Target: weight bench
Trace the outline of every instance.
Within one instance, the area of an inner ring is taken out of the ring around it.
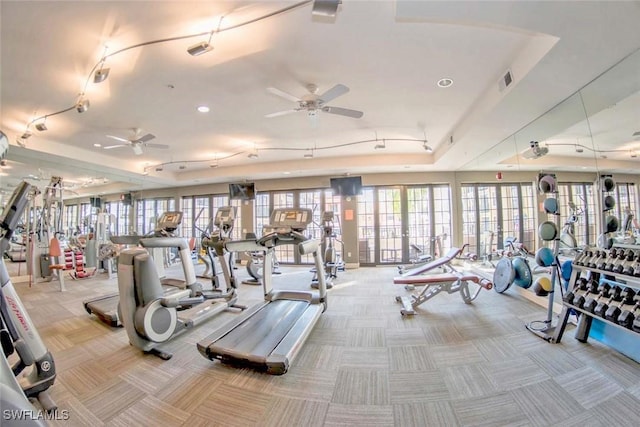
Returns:
[[[421,290],[408,296],[396,296],[396,301],[402,303],[403,307],[401,310],[402,315],[415,315],[415,308],[435,296],[440,292],[445,291],[450,294],[459,292],[464,302],[468,304],[472,302],[483,288],[488,290],[492,289],[493,285],[490,281],[477,275],[470,273],[465,273],[453,272],[451,273],[435,274],[431,275],[410,277],[400,277],[394,278],[394,284],[405,285],[405,289],[412,290],[419,286]],[[468,286],[471,284],[478,285],[473,294]]]
[[[451,248],[446,255],[440,258],[434,260],[418,267],[413,268],[408,270],[403,273],[400,277],[408,277],[420,275],[435,268],[440,267],[448,267],[452,269],[448,264],[461,253],[461,249],[457,248]]]

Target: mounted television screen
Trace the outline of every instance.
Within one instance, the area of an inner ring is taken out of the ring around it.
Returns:
[[[232,200],[253,200],[255,197],[255,183],[229,183],[229,198]]]
[[[96,208],[101,208],[102,204],[102,202],[101,198],[97,197],[90,197],[90,203],[91,207]]]
[[[362,194],[362,184],[360,176],[356,176],[352,177],[336,178],[331,178],[330,181],[331,188],[333,189],[335,195],[344,196],[356,196]]]

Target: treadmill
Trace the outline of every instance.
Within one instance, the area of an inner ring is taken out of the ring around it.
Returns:
[[[282,375],[286,372],[321,315],[327,308],[326,284],[319,240],[310,240],[302,234],[312,220],[313,212],[309,209],[296,209],[287,208],[274,210],[271,215],[270,225],[273,231],[256,240],[229,241],[226,245],[227,250],[235,252],[260,251],[264,253],[264,265],[271,265],[275,247],[282,245],[296,245],[300,254],[313,254],[318,275],[318,291],[272,290],[272,270],[265,267],[262,280],[265,301],[252,307],[216,330],[197,344],[197,348],[204,357],[233,365],[246,366],[275,375]]]

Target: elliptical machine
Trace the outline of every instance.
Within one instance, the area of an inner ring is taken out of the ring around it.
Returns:
[[[331,289],[333,285],[333,280],[337,278],[339,271],[344,271],[345,265],[341,255],[344,251],[344,243],[338,239],[334,229],[334,219],[336,217],[333,211],[325,211],[322,215],[322,222],[323,238],[321,242],[321,249],[323,254],[325,275],[327,282],[327,289]],[[314,274],[311,287],[318,289],[318,277],[317,270],[313,269]],[[334,241],[338,242],[341,246],[341,250],[337,251],[334,245]]]
[[[234,253],[230,252],[225,249],[225,244],[231,240],[230,236],[233,229],[236,216],[236,208],[231,206],[225,206],[218,209],[213,222],[218,230],[210,235],[203,233],[201,241],[201,245],[206,251],[209,259],[207,267],[211,270],[210,277],[212,286],[212,290],[203,292],[208,298],[224,298],[229,299],[235,296],[237,287],[234,271]]]
[[[167,294],[164,290],[152,257],[147,250],[140,248],[122,250],[119,257],[118,272],[119,306],[120,318],[129,338],[130,343],[144,352],[155,355],[165,360],[171,359],[172,354],[160,349],[158,345],[169,340],[178,334],[197,325],[226,310],[243,310],[244,306],[234,305],[237,299],[235,295],[221,298],[207,293],[195,280],[195,272],[192,262],[182,264],[185,269],[186,288]],[[190,250],[187,238],[173,237],[155,237],[146,239],[141,239],[140,243],[145,247],[156,247],[161,248],[174,247],[178,248],[182,259],[189,257]]]
[[[565,255],[574,254],[579,251],[578,245],[575,236],[575,225],[584,212],[583,208],[578,208],[573,201],[569,201],[568,205],[569,207],[570,213],[560,233],[559,252]]]
[[[52,356],[39,335],[14,288],[5,265],[4,258],[0,256],[0,305],[1,321],[0,342],[2,346],[4,360],[0,361],[0,406],[4,409],[18,409],[30,411],[34,409],[25,398],[22,402],[20,396],[38,400],[43,409],[50,413],[58,408],[50,398],[48,389],[53,385],[56,375],[55,363]],[[27,205],[31,185],[23,181],[15,190],[0,217],[0,255],[9,247],[11,237]],[[15,353],[19,360],[7,371],[8,363],[7,358]]]

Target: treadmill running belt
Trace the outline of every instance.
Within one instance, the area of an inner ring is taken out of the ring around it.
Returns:
[[[277,300],[270,303],[220,339],[209,346],[210,354],[229,356],[235,359],[257,362],[263,362],[278,345],[310,304],[306,301],[290,300]]]

